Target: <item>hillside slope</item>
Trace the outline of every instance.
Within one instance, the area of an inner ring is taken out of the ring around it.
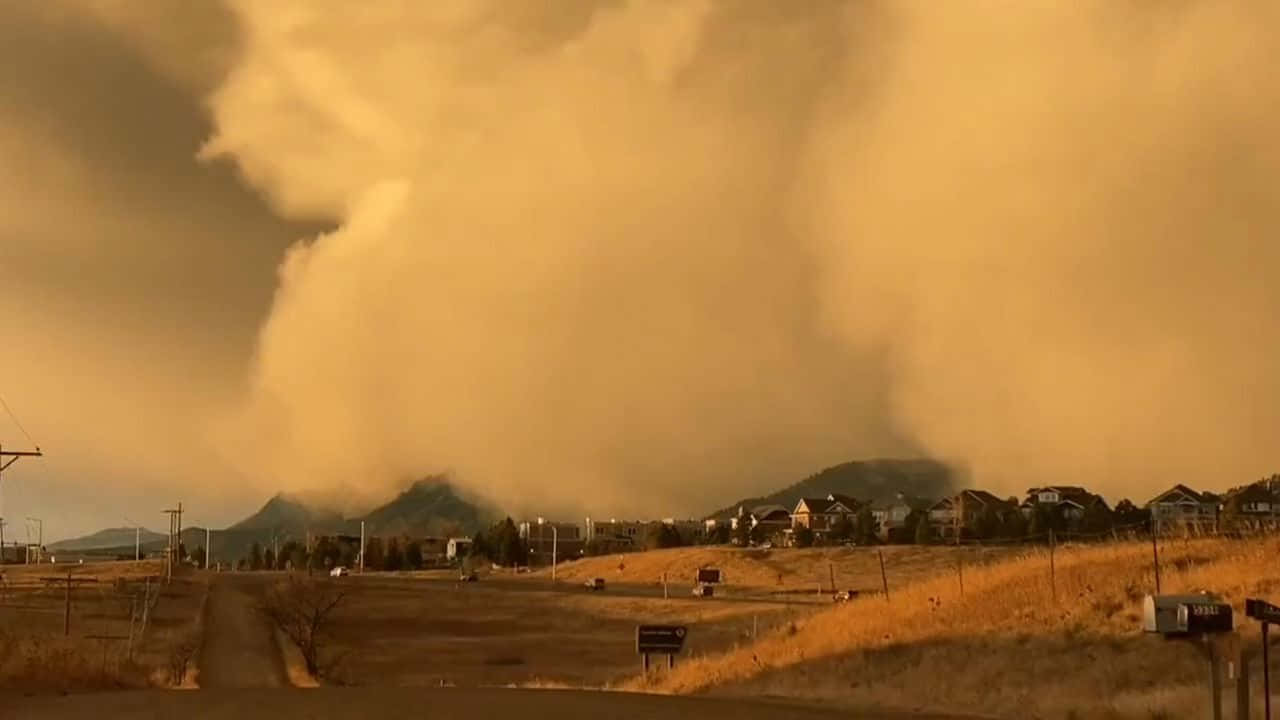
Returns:
[[[419,536],[471,534],[482,529],[496,516],[496,511],[467,501],[458,496],[451,485],[441,478],[429,478],[416,482],[392,500],[363,516],[367,532],[378,535],[407,535]]]
[[[816,594],[819,583],[829,595],[833,578],[838,589],[878,593],[882,584],[879,560],[881,553],[885,560],[887,577],[891,590],[944,573],[954,574],[958,563],[973,567],[998,561],[1022,550],[1011,546],[904,546],[880,547],[835,547],[796,549],[745,549],[728,546],[700,546],[591,557],[561,564],[557,569],[557,579],[575,582],[602,576],[607,582],[657,584],[665,573],[671,585],[690,589],[699,568],[709,567],[721,569],[725,591],[735,594],[793,593]],[[534,575],[547,576],[550,570],[542,570]]]
[[[46,545],[49,551],[81,551],[120,547],[128,547],[131,552],[134,547],[136,539],[140,541],[145,548],[157,542],[163,543],[166,539],[166,535],[143,528],[139,534],[134,528],[126,527],[105,529],[89,535],[60,541]]]
[[[723,654],[690,659],[671,672],[648,680],[637,678],[627,688],[663,692],[795,697],[858,708],[933,710],[1015,718],[1208,718],[1205,659],[1197,643],[1169,641],[1141,632],[1142,598],[1154,588],[1150,543],[1058,547],[1053,584],[1047,551],[1040,549],[988,567],[966,569],[962,590],[957,573],[946,573],[883,596],[865,597],[810,616],[793,630],[764,635],[756,642]],[[1212,539],[1168,542],[1161,549],[1162,592],[1177,593],[1207,588],[1222,594],[1242,619],[1245,597],[1273,594],[1280,585],[1280,567],[1274,563],[1280,538],[1241,541]],[[1255,628],[1237,619],[1244,645],[1257,647]],[[1228,717],[1234,688],[1224,679]]]
[[[803,497],[824,497],[830,493],[844,494],[861,500],[878,502],[892,500],[898,492],[925,498],[940,498],[952,493],[957,485],[957,472],[940,462],[925,459],[913,460],[878,459],[865,461],[853,461],[828,468],[767,496],[745,498],[707,516],[713,518],[722,518],[734,515],[740,506],[751,508],[759,505],[778,504],[790,509]]]

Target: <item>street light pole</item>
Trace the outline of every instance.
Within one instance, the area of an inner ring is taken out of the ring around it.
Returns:
[[[43,544],[43,520],[38,518],[27,517],[28,521],[36,523],[38,528],[37,547],[37,564],[41,564],[42,560]]]

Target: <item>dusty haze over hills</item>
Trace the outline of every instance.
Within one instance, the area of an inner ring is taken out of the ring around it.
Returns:
[[[1268,71],[1280,21],[1273,2],[745,2],[240,2],[216,3],[61,0],[40,11],[9,1],[0,11],[41,27],[86,36],[75,52],[31,42],[3,51],[16,59],[71,55],[107,43],[174,96],[136,124],[179,105],[192,142],[159,143],[98,127],[108,115],[127,129],[142,100],[117,73],[123,109],[58,110],[65,133],[6,103],[0,111],[0,158],[38,170],[0,179],[0,260],[52,267],[47,275],[0,288],[0,306],[25,318],[22,363],[0,354],[6,393],[70,454],[64,491],[100,472],[127,488],[162,486],[173,474],[190,475],[210,498],[272,488],[384,495],[416,475],[450,468],[465,487],[517,507],[673,514],[776,488],[842,459],[923,454],[966,465],[979,483],[1006,494],[1040,482],[1073,482],[1140,499],[1173,481],[1224,488],[1276,469],[1280,416],[1277,269],[1280,87]],[[155,316],[127,312],[108,329],[63,309],[101,295],[115,285]],[[195,304],[226,322],[213,328],[170,300],[192,290],[161,263],[166,252],[211,270]],[[112,262],[114,238],[85,220],[98,214],[130,224],[130,238],[161,258],[151,267]],[[29,94],[55,93],[58,63],[42,63]],[[76,189],[99,171],[130,200]],[[231,166],[288,226],[224,177]],[[76,396],[105,397],[98,412],[73,416]],[[88,165],[69,134],[112,158]],[[138,165],[157,156],[174,166],[148,175]],[[105,423],[118,400],[131,422]],[[149,220],[153,203],[181,222]],[[159,377],[138,377],[134,353]],[[65,242],[37,244],[30,228]],[[192,175],[179,193],[165,177]]]

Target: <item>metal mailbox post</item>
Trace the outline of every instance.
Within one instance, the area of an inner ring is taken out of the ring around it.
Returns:
[[[1179,595],[1148,595],[1144,601],[1144,631],[1162,634],[1167,638],[1203,638],[1210,662],[1210,677],[1214,720],[1222,720],[1221,681],[1219,674],[1219,658],[1210,639],[1213,635],[1234,632],[1232,607],[1215,595],[1204,593]]]

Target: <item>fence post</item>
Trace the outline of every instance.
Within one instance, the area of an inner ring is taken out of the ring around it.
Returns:
[[[882,551],[878,550],[879,561],[882,578],[882,586],[887,603],[889,600],[889,589],[887,583],[887,576]]]
[[[1055,555],[1055,548],[1056,542],[1054,530],[1052,528],[1049,530],[1050,550],[1049,557],[1050,561],[1051,579],[1051,596],[1056,603],[1056,578]]]

